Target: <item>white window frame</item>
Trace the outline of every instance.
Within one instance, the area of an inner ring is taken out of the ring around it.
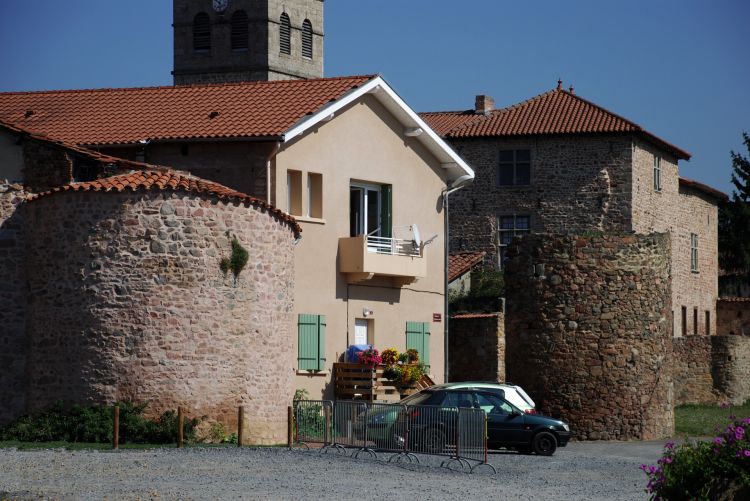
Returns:
[[[694,233],[690,233],[690,240],[691,248],[690,246],[691,269],[692,272],[699,272],[698,259],[698,235]]]
[[[502,214],[497,216],[497,241],[499,250],[498,255],[498,265],[501,270],[503,267],[504,254],[508,244],[502,243],[502,234],[512,233],[514,237],[519,235],[531,233],[531,216],[524,214],[517,214]],[[513,228],[506,229],[502,228],[502,218],[513,218]],[[517,221],[520,218],[526,218],[528,222],[527,228],[518,228]]]
[[[362,190],[362,195],[359,199],[360,218],[356,222],[356,235],[364,234],[370,236],[380,236],[380,225],[376,228],[365,228],[369,219],[368,208],[368,191],[377,191],[377,206],[378,222],[380,219],[382,199],[381,185],[362,183],[350,183],[350,197],[352,189],[356,188]],[[350,212],[350,218],[352,217]]]
[[[661,157],[657,155],[654,155],[653,177],[654,189],[657,192],[661,192],[662,188],[661,177]]]

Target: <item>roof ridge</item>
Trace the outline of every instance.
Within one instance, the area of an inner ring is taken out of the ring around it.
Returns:
[[[461,111],[462,110],[450,111],[436,111],[418,112],[419,115],[443,114],[473,114],[474,110],[470,109],[469,110],[465,110]]]
[[[196,84],[149,86],[125,87],[109,87],[77,89],[62,89],[0,92],[0,95],[21,95],[44,94],[66,94],[89,93],[122,92],[125,91],[129,92],[149,90],[175,90],[189,88],[208,88],[213,87],[220,88],[224,87],[241,86],[265,85],[298,84],[309,82],[365,79],[370,80],[379,76],[378,74],[370,74],[366,75],[357,75],[330,77],[307,79],[264,81],[251,81]]]
[[[243,202],[261,208],[289,225],[298,238],[302,230],[294,217],[261,199],[238,191],[214,181],[209,180],[190,174],[168,168],[166,169],[135,169],[127,172],[89,181],[71,183],[52,188],[43,192],[31,194],[26,198],[29,202],[58,193],[74,191],[116,192],[120,193],[129,188],[133,192],[143,189],[150,190],[154,185],[161,190],[182,191],[187,193],[208,194],[223,200]],[[154,177],[161,178],[162,183],[159,185]],[[183,184],[182,180],[195,182]],[[140,176],[134,179],[134,175]]]

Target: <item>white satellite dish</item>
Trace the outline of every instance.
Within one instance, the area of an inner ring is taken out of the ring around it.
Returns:
[[[411,228],[412,229],[414,246],[418,249],[420,247],[422,242],[419,230],[416,224],[413,224]]]

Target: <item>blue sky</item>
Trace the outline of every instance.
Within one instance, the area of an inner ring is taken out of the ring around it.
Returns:
[[[730,150],[743,151],[741,132],[750,130],[750,43],[747,31],[750,3],[745,0],[660,0],[619,2],[598,0],[534,1],[466,0],[326,0],[326,76],[381,73],[416,111],[470,109],[476,94],[491,94],[499,107],[509,105],[554,88],[558,77],[575,86],[576,93],[635,122],[694,155],[690,162],[681,162],[681,174],[730,192]],[[172,64],[172,0],[0,0],[0,91],[170,85]]]

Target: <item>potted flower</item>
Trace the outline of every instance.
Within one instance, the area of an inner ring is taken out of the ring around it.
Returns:
[[[373,369],[382,363],[382,358],[380,354],[377,349],[371,348],[366,350],[359,353],[359,360],[360,364],[367,366]]]

